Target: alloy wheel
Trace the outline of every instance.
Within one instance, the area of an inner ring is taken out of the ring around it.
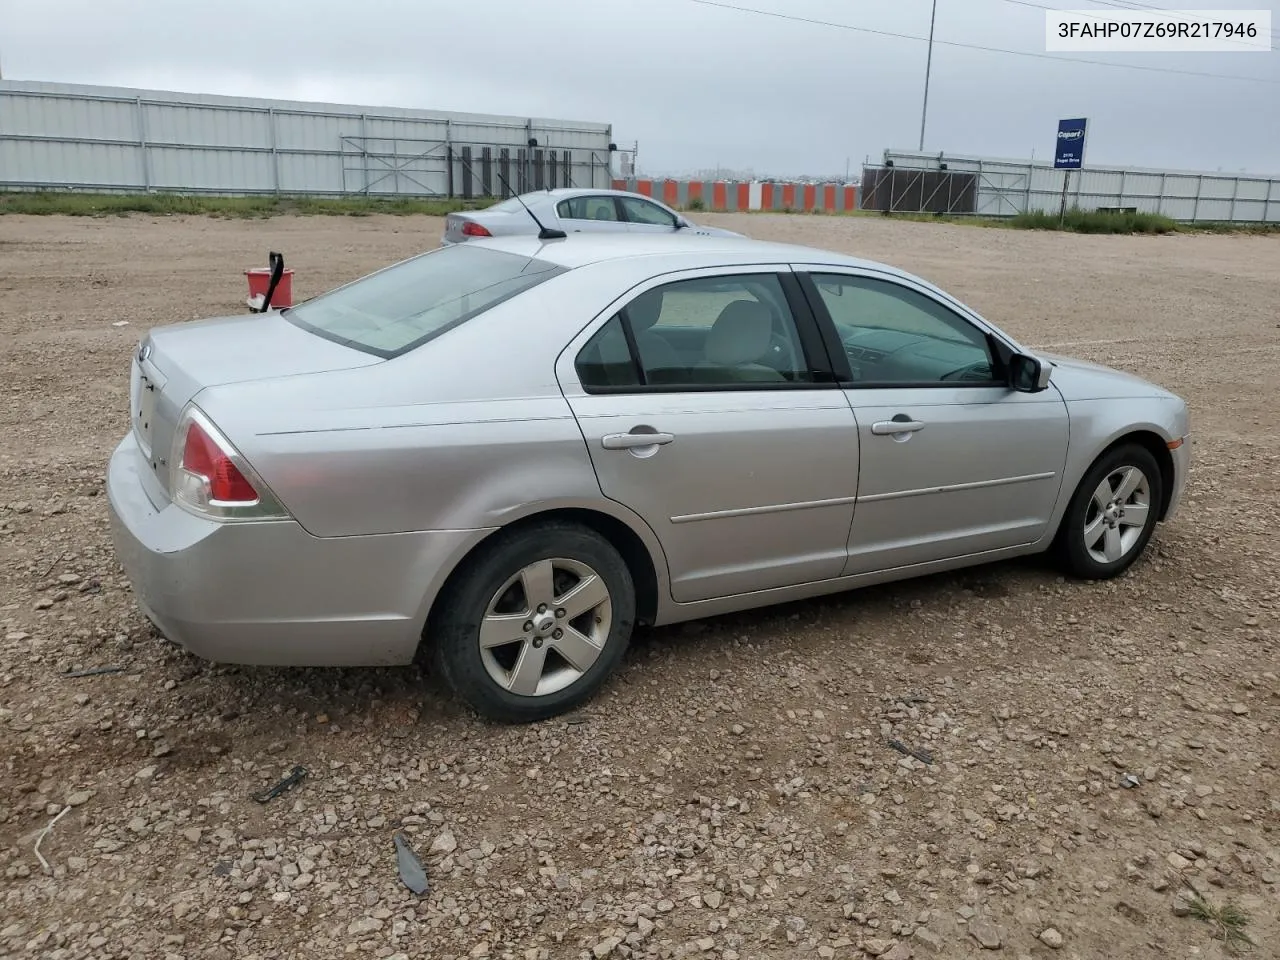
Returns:
[[[482,663],[490,678],[506,691],[522,696],[539,697],[558,692],[582,677],[601,655],[612,626],[612,605],[608,589],[602,577],[587,564],[566,557],[539,560],[522,568],[499,588],[489,602],[478,633]]]
[[[1084,524],[1084,545],[1090,556],[1099,563],[1113,563],[1125,557],[1140,540],[1151,511],[1151,494],[1149,481],[1145,473],[1136,466],[1124,465],[1110,472],[1097,486],[1085,511]]]

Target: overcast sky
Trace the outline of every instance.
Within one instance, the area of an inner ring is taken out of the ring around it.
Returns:
[[[718,166],[772,175],[841,174],[889,147],[915,148],[918,140],[927,43],[710,7],[686,0],[75,0],[0,0],[0,66],[6,79],[45,80],[611,122],[620,146],[638,141],[640,170],[649,173],[678,173]],[[1280,174],[1280,52],[1072,55],[1116,63],[1258,78],[1254,83],[1062,62],[942,45],[947,41],[1045,54],[1045,11],[1031,6],[1107,11],[1125,2],[1171,9],[1270,9],[1280,34],[1279,0],[939,0],[925,149],[1019,158],[1051,154],[1058,117],[1089,117],[1089,163]],[[923,37],[928,35],[931,0],[723,0],[732,5]]]

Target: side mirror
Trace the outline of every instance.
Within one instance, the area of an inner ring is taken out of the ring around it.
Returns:
[[[1048,362],[1026,354],[1014,354],[1009,363],[1009,385],[1012,390],[1030,393],[1044,391],[1049,385],[1052,369]]]

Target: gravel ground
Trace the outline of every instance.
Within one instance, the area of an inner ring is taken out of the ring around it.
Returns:
[[[1027,342],[1135,371],[1183,393],[1193,407],[1193,474],[1183,509],[1126,577],[1104,584],[1067,583],[1038,561],[1005,564],[640,634],[616,679],[579,715],[517,729],[480,723],[413,670],[265,670],[208,665],[163,642],[136,611],[110,546],[102,491],[104,460],[126,428],[128,353],[149,324],[245,310],[243,269],[282,249],[303,297],[435,244],[443,223],[430,218],[128,219],[0,218],[0,757],[0,956],[60,958],[481,957],[506,958],[705,957],[709,958],[1226,957],[1226,945],[1180,901],[1180,892],[1244,908],[1252,956],[1280,956],[1280,699],[1278,621],[1280,238],[1208,236],[1089,238],[862,219],[711,214],[704,219],[767,238],[797,240],[871,256],[925,274]],[[419,897],[398,881],[393,833],[400,828],[423,859],[432,887]],[[249,797],[300,762],[311,776],[265,805]],[[891,750],[888,737],[931,754],[929,764]],[[126,672],[69,679],[67,671],[105,666]]]

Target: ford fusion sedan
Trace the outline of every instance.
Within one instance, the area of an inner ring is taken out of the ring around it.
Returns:
[[[618,663],[637,624],[663,625],[1046,551],[1076,578],[1115,578],[1141,556],[1157,523],[1174,517],[1187,479],[1189,424],[1184,400],[1141,378],[1092,364],[1034,352],[928,281],[881,264],[816,249],[733,238],[586,234],[548,241],[516,236],[442,246],[280,311],[156,327],[143,338],[131,363],[131,426],[110,458],[107,487],[114,544],[141,608],[169,639],[210,660],[273,665],[391,665],[425,658],[476,712],[501,721],[532,721],[565,711],[595,694]]]
[[[626,233],[670,236],[679,233],[689,236],[742,237],[739,233],[695,223],[680,213],[650,197],[635,192],[607,189],[559,188],[532,192],[509,198],[483,210],[448,214],[442,240],[444,244],[460,243],[487,237],[518,236],[538,236],[542,227],[567,233]]]

